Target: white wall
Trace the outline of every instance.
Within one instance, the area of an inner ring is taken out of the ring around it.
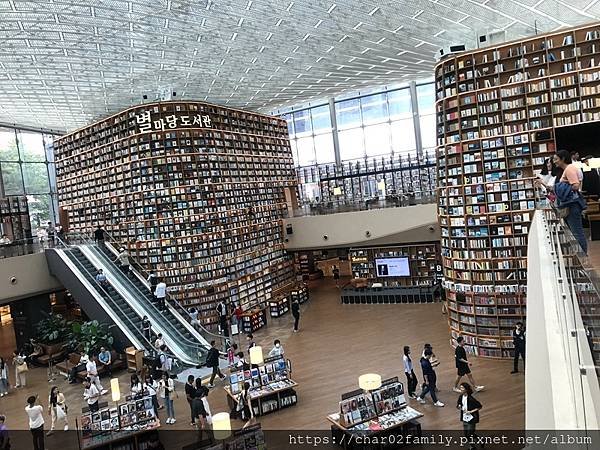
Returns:
[[[288,224],[292,225],[293,234],[285,236],[287,240],[285,245],[288,250],[320,249],[325,248],[392,244],[435,241],[440,239],[435,204],[427,204],[404,207],[379,209],[326,215],[289,218],[284,220],[284,232]],[[370,237],[366,236],[366,231],[370,232]],[[327,239],[322,238],[326,235]]]
[[[32,296],[46,292],[50,292],[62,289],[61,283],[50,274],[44,253],[34,254],[0,259],[0,304],[26,297]],[[16,283],[11,283],[11,277],[16,277]]]

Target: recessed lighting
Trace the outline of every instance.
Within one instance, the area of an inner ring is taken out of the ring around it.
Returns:
[[[244,22],[244,18],[242,17],[241,17],[238,22],[237,25],[238,27],[242,26],[243,22]]]
[[[309,32],[308,34],[307,32],[304,37],[301,39],[304,41],[306,41],[310,36]]]
[[[328,53],[332,51],[335,47],[334,46],[330,46],[330,48],[326,50],[326,53]]]
[[[261,53],[265,50],[265,46],[261,46],[261,48],[259,50],[260,54]]]
[[[294,5],[294,1],[291,1],[286,9],[287,12],[289,12],[293,6]]]
[[[279,27],[281,24],[283,20],[283,19],[280,18],[275,25],[277,27]]]
[[[373,16],[377,11],[379,11],[380,8],[378,7],[376,7],[368,13],[369,16]]]
[[[344,40],[348,38],[347,34],[346,36],[345,34],[339,41],[340,43],[344,41]]]
[[[361,22],[359,22],[352,28],[355,30],[356,30],[361,27],[362,23],[363,24],[362,20]]]
[[[246,10],[249,10],[251,7],[253,3],[253,1],[251,0],[249,0],[246,7]]]
[[[331,13],[337,6],[336,4],[332,4],[327,11],[328,14],[332,14]]]
[[[323,20],[321,19],[319,19],[317,23],[314,26],[314,28],[317,28],[322,24]]]
[[[234,32],[231,37],[231,40],[234,41],[235,41],[235,40],[237,37],[238,33],[236,32]]]
[[[272,32],[269,32],[266,38],[266,40],[270,40],[272,38],[273,34]]]

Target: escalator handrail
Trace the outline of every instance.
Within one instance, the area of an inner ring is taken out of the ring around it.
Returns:
[[[59,247],[64,247],[66,255],[84,275],[89,275],[88,281],[92,280],[94,282],[91,285],[98,293],[103,292],[105,296],[101,295],[102,299],[110,298],[110,303],[108,306],[114,310],[116,309],[120,314],[119,319],[127,321],[136,335],[136,338],[146,345],[144,349],[145,352],[149,353],[156,350],[153,344],[145,337],[143,332],[139,328],[139,327],[130,320],[128,316],[112,298],[105,288],[105,287],[100,284],[95,282],[95,278],[84,265],[77,261],[73,261],[66,252],[72,249],[59,238],[55,237]],[[167,352],[162,352],[177,361],[179,358]],[[119,296],[123,297],[115,290]]]
[[[208,347],[197,341],[192,341],[182,334],[179,329],[168,321],[157,321],[160,323],[166,328],[173,331],[177,336],[173,340],[177,341],[177,345],[181,346],[184,351],[189,354],[192,358],[196,358],[198,354],[206,354],[208,351]],[[147,298],[148,293],[143,292],[139,290],[135,283],[131,282],[132,288],[139,293],[143,302],[142,306],[145,308],[150,308],[156,315],[156,317],[162,317],[165,313],[158,309],[157,305],[155,304]],[[88,246],[93,246],[93,243],[87,235],[80,233],[70,233],[69,235],[78,239]],[[114,264],[114,261],[106,255],[100,248],[96,255],[103,260]],[[120,272],[117,273],[121,276]]]
[[[198,325],[202,331],[198,333],[204,336],[208,336],[207,343],[211,340],[220,341],[223,349],[227,348],[227,344],[228,338],[222,335],[213,333],[206,329],[199,321]],[[170,303],[178,313],[181,319],[187,321],[189,324],[189,314],[179,301],[172,299],[169,293],[167,291],[167,298],[170,299]],[[143,267],[136,258],[129,253],[129,259],[135,264],[132,264],[141,275],[143,280],[147,280],[149,273]],[[108,231],[104,231],[105,235],[109,238],[108,241],[112,244],[121,245]],[[112,246],[116,249],[115,245]]]

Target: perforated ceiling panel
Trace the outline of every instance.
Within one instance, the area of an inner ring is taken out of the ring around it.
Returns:
[[[267,111],[366,87],[387,85],[430,76],[438,49],[455,44],[466,44],[468,49],[476,46],[477,36],[493,30],[506,29],[508,39],[598,20],[600,4],[597,0],[326,0],[198,0],[192,1],[162,0],[55,0],[0,0],[0,122],[68,130],[141,101],[144,94],[153,101],[160,92],[176,91],[178,98],[195,99],[261,111]]]

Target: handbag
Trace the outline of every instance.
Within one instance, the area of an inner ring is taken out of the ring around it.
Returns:
[[[58,420],[66,420],[66,413],[62,406],[61,405],[57,405],[56,408],[56,415]]]

